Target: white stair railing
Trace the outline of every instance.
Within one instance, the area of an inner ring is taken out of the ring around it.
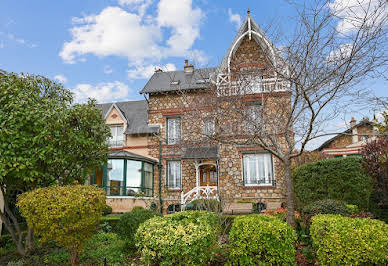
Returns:
[[[218,199],[217,194],[217,186],[200,186],[198,187],[194,187],[193,189],[186,193],[181,192],[181,203],[183,210],[187,204],[197,199]]]

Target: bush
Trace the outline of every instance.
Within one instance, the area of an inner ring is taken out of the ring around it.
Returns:
[[[358,207],[357,205],[347,204],[346,205],[346,206],[348,209],[351,215],[357,214],[359,211]]]
[[[86,239],[90,238],[95,231],[97,230],[105,203],[105,194],[103,190],[97,187],[80,185],[73,185],[69,186],[58,186],[42,188],[21,194],[18,199],[17,205],[20,209],[28,224],[39,237],[42,242],[55,241],[61,246],[68,250],[71,255],[71,261],[73,265],[78,263],[78,259],[79,253],[82,249],[82,245]]]
[[[339,158],[329,159],[307,164],[300,167],[295,170],[292,175],[294,180],[295,194],[297,201],[300,206],[305,206],[315,201],[326,199],[334,199],[344,201],[350,204],[356,205],[361,209],[367,209],[370,195],[372,190],[371,178],[364,173],[361,168],[361,160],[357,158]]]
[[[229,256],[231,265],[255,265],[267,263],[273,265],[295,265],[295,242],[297,238],[295,231],[286,223],[279,220],[278,218],[266,215],[251,214],[251,215],[236,217],[232,226],[229,237],[230,245],[230,251]]]
[[[134,236],[139,226],[144,222],[149,219],[158,215],[160,215],[153,211],[141,208],[135,208],[130,212],[126,213],[121,216],[115,227],[115,231],[122,239],[126,241],[126,247],[129,249],[135,249]]]
[[[109,265],[117,264],[125,261],[125,254],[124,252],[125,242],[119,238],[116,234],[112,233],[97,233],[85,243],[84,248],[84,252],[82,253],[81,260],[86,261],[92,264],[102,265],[105,257],[108,264]]]
[[[177,265],[204,265],[213,259],[217,248],[220,231],[219,219],[214,213],[202,211],[184,211],[161,217],[155,217],[143,223],[139,228],[135,237],[137,246],[141,254],[141,259],[144,264]]]
[[[220,213],[221,211],[221,205],[219,201],[215,199],[197,199],[199,200],[195,200],[188,204],[188,205],[186,208],[186,210],[200,210],[209,211],[217,213]]]
[[[312,216],[319,214],[337,214],[345,216],[349,216],[351,213],[350,209],[347,206],[344,202],[339,201],[335,200],[327,199],[328,200],[323,200],[317,201],[308,205],[304,208],[303,209],[303,218],[306,220],[310,220]]]
[[[321,265],[356,265],[365,264],[388,265],[388,225],[381,221],[372,219],[350,218],[337,215],[318,215],[313,217],[310,231],[313,241],[313,246],[316,250],[318,260]]]
[[[107,204],[104,206],[103,213],[104,217],[106,215],[108,215],[112,213],[112,208],[108,205]]]

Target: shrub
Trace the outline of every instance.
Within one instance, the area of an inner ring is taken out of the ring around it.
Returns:
[[[337,215],[318,215],[313,217],[310,231],[313,241],[313,246],[316,250],[318,260],[321,265],[355,265],[366,264],[387,265],[388,261],[388,225],[381,221],[372,219],[350,218]]]
[[[112,208],[108,205],[107,204],[104,206],[103,213],[104,217],[106,215],[108,215],[112,213]]]
[[[123,262],[125,261],[125,254],[124,252],[125,242],[119,238],[116,234],[112,233],[97,233],[85,243],[84,248],[84,252],[82,253],[81,260],[86,261],[92,264],[102,265],[105,257],[108,264],[111,265]]]
[[[217,213],[221,212],[221,206],[219,201],[215,199],[199,199],[191,202],[187,208],[186,206],[186,210],[200,210],[209,211]]]
[[[135,208],[130,212],[126,213],[120,217],[120,219],[117,223],[115,227],[115,231],[122,239],[126,241],[126,245],[128,249],[135,249],[134,236],[139,226],[144,222],[149,219],[158,215],[160,215],[153,211],[141,208]]]
[[[345,203],[340,201],[328,199],[326,200],[322,200],[314,202],[308,205],[304,208],[303,209],[303,218],[306,220],[310,220],[312,216],[319,214],[337,214],[345,216],[349,216],[351,212]]]
[[[144,264],[152,264],[154,263],[162,265],[204,265],[213,259],[217,248],[220,229],[219,220],[217,216],[213,213],[204,211],[185,211],[162,217],[155,217],[143,223],[139,228],[136,234],[136,244],[141,254],[141,259]]]
[[[329,159],[307,164],[300,167],[295,170],[292,175],[294,180],[295,194],[297,201],[300,206],[305,206],[315,201],[326,199],[334,199],[344,201],[350,204],[356,205],[361,209],[367,209],[372,188],[371,183],[371,178],[364,173],[361,168],[361,160],[357,158],[339,158]]]
[[[22,214],[27,220],[28,226],[32,228],[35,234],[39,236],[41,241],[45,242],[53,240],[69,251],[72,264],[77,265],[79,253],[82,249],[82,245],[86,239],[90,238],[97,228],[99,224],[103,209],[105,205],[105,194],[103,190],[93,186],[75,185],[70,186],[58,186],[42,188],[21,194],[18,199],[17,205],[20,209]]]
[[[359,211],[358,207],[357,205],[347,204],[346,205],[346,206],[348,209],[351,215],[357,214]]]
[[[251,214],[246,216],[240,216],[235,218],[234,222],[229,235],[230,249],[229,257],[231,265],[255,265],[267,263],[274,265],[295,265],[295,242],[297,238],[295,231],[286,223],[281,221],[277,218],[266,215]]]

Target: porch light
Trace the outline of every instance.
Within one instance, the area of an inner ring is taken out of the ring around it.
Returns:
[[[228,167],[231,168],[232,168],[233,164],[232,161],[229,161],[228,163]]]

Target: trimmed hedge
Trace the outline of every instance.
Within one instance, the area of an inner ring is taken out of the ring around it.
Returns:
[[[313,246],[316,250],[317,257],[321,265],[352,265],[367,264],[388,265],[388,225],[382,221],[370,219],[352,218],[345,217],[338,215],[318,215],[312,218],[312,224],[310,230],[311,236],[313,240]]]
[[[295,195],[300,206],[305,206],[315,201],[326,199],[331,199],[340,200],[357,206],[361,209],[367,209],[372,189],[371,178],[364,173],[361,168],[361,159],[349,157],[350,158],[337,158],[329,159],[303,165],[295,170],[292,175],[294,180]]]
[[[122,215],[114,228],[116,233],[120,236],[120,238],[126,241],[126,245],[128,249],[135,249],[134,237],[137,230],[140,225],[147,220],[160,215],[154,211],[141,208],[134,208],[133,210]]]
[[[297,236],[294,230],[286,223],[275,217],[266,215],[253,214],[245,216],[240,216],[235,218],[234,222],[229,235],[230,247],[229,260],[232,265],[261,265],[267,263],[273,265],[295,265],[295,243]]]
[[[155,217],[141,224],[135,236],[137,246],[141,255],[141,260],[143,264],[148,265],[152,264],[169,265],[204,265],[213,259],[218,246],[218,241],[220,230],[219,219],[214,213],[203,211],[185,211],[162,217]]]
[[[314,202],[308,205],[304,208],[303,209],[303,218],[307,220],[310,220],[312,216],[319,214],[337,214],[345,216],[349,216],[351,213],[350,209],[347,206],[344,202],[336,200],[326,199],[327,200],[322,200]]]

